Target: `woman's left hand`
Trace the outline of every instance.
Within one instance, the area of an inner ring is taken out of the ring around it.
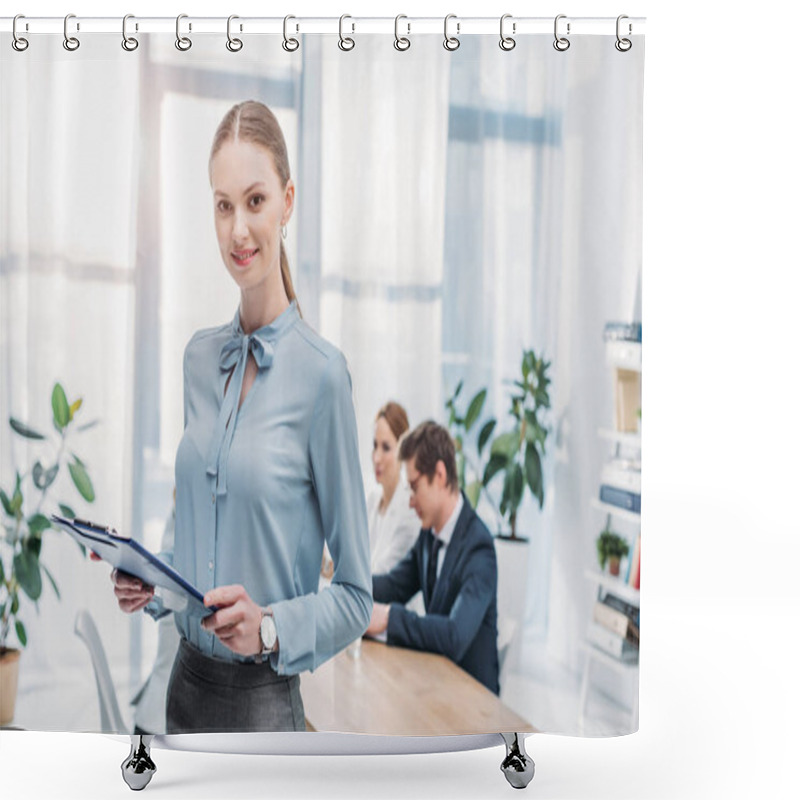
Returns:
[[[217,606],[218,610],[201,622],[203,629],[215,634],[224,645],[236,653],[245,656],[258,655],[262,649],[260,630],[262,615],[261,609],[249,596],[242,585],[231,585],[214,588],[205,595],[203,603],[207,606]]]

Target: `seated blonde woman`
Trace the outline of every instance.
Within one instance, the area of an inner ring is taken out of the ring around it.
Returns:
[[[409,428],[408,416],[402,406],[395,402],[388,402],[378,412],[375,419],[372,460],[375,477],[378,485],[367,497],[367,509],[371,557],[371,574],[383,574],[391,570],[407,553],[415,543],[420,531],[419,519],[409,505],[410,491],[401,470],[402,465],[398,457],[399,440]]]

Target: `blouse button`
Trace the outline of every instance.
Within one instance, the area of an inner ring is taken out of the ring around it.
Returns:
[[[212,492],[211,499],[212,504],[215,503],[216,497],[217,496],[213,493]]]
[[[209,570],[213,570],[214,565],[213,561],[209,561],[208,566]]]

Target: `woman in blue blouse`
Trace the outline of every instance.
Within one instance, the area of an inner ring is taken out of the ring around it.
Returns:
[[[272,112],[261,103],[250,101],[234,106],[223,119],[213,140],[209,167],[221,259],[242,293],[238,310],[229,324],[196,332],[184,354],[184,433],[176,455],[176,523],[174,553],[163,554],[186,579],[205,592],[204,603],[219,609],[205,619],[174,611],[182,640],[168,689],[167,732],[305,730],[298,673],[315,668],[362,635],[369,623],[372,605],[368,531],[349,373],[342,354],[301,320],[282,240],[293,209],[295,193],[282,132]],[[120,607],[128,613],[145,607],[154,618],[169,612],[150,589],[129,576],[113,574]],[[320,561],[326,542],[336,566],[330,588],[317,593]]]

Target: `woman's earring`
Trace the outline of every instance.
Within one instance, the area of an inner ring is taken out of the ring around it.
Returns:
[[[285,240],[287,237],[287,226],[285,225],[281,225],[280,229],[281,237]]]

